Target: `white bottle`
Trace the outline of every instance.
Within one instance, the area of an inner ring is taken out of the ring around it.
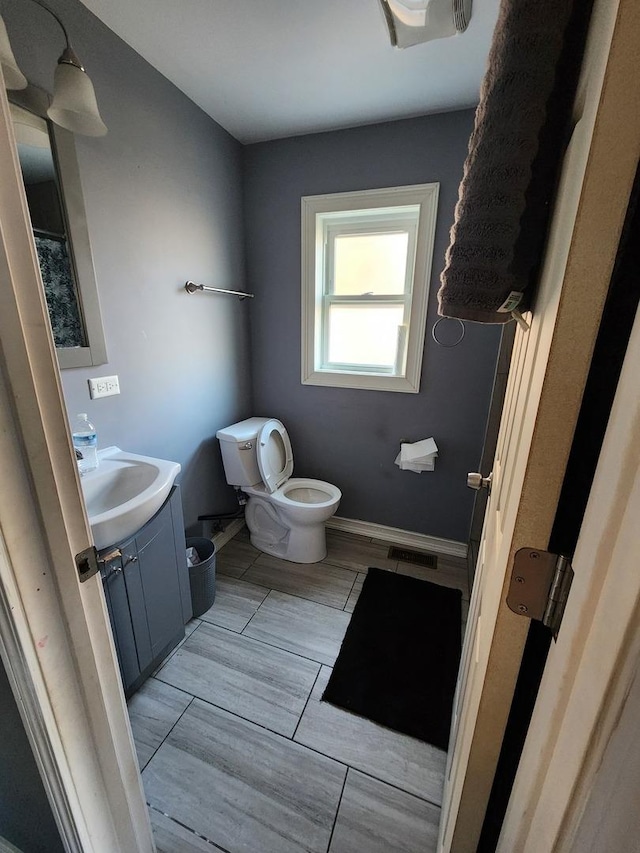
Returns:
[[[97,446],[97,434],[95,428],[88,419],[87,413],[80,413],[75,418],[72,429],[72,441],[75,449],[79,471],[83,474],[98,467]]]

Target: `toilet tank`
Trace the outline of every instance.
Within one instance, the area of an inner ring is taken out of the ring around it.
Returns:
[[[269,418],[252,417],[217,431],[216,436],[219,440],[227,483],[234,486],[250,486],[258,484],[262,481],[257,462],[256,445],[257,437],[261,429]]]

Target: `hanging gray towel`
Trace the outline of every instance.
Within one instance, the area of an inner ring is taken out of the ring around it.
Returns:
[[[555,175],[548,162],[550,153],[560,162],[559,133],[549,133],[547,108],[557,78],[566,71],[560,62],[566,29],[572,6],[571,0],[502,0],[465,165],[439,293],[439,313],[444,316],[487,323],[504,323],[511,320],[511,309],[524,306],[519,295],[526,291],[534,262],[532,246],[540,253],[549,205],[548,198],[544,200],[545,216],[527,210],[532,179],[538,180],[533,166],[539,161],[541,136],[547,149],[540,174]],[[572,56],[570,79],[558,79],[556,89],[575,87],[579,65]],[[530,231],[537,227],[538,235],[532,241]],[[560,117],[553,113],[553,120],[558,125]],[[563,108],[568,109],[565,94]]]

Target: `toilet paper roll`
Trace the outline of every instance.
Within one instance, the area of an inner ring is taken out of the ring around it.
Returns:
[[[395,459],[395,463],[402,470],[407,470],[419,473],[426,471],[433,471],[435,467],[435,459],[438,454],[438,448],[433,438],[428,438],[417,442],[411,443],[402,443],[400,452]]]
[[[438,449],[435,440],[431,437],[412,443],[402,443],[400,456],[402,461],[409,462],[416,462],[425,460],[426,458],[438,453]]]
[[[417,473],[421,473],[427,471],[433,471],[435,468],[435,462],[415,463],[404,463],[398,462],[398,467],[402,470],[412,471]]]

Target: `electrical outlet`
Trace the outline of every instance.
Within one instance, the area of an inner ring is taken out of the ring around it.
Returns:
[[[88,380],[90,393],[90,397],[93,399],[120,394],[119,380],[117,375],[105,376]]]

